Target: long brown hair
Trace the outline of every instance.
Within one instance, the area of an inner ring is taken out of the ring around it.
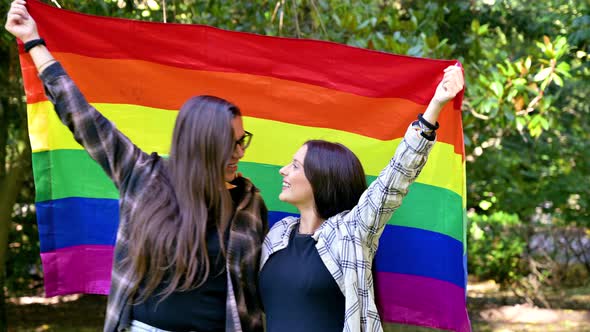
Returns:
[[[231,197],[225,188],[224,171],[233,151],[234,145],[232,118],[240,114],[238,108],[225,100],[211,96],[198,96],[188,100],[180,109],[174,129],[169,160],[167,164],[167,172],[157,172],[158,179],[148,188],[142,194],[130,217],[129,242],[128,254],[125,260],[131,272],[131,293],[139,303],[151,295],[163,281],[167,285],[159,294],[164,299],[173,292],[192,289],[201,285],[205,282],[210,272],[210,264],[207,247],[206,236],[208,227],[216,227],[219,235],[221,253],[225,256],[224,234],[231,215]]]

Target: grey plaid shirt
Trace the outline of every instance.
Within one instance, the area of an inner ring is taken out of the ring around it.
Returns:
[[[401,204],[408,191],[409,187],[417,177],[427,161],[427,157],[434,143],[422,137],[420,128],[415,121],[408,129],[389,164],[383,169],[378,177],[362,195],[357,205],[351,210],[340,213],[326,220],[313,234],[318,252],[323,262],[337,283],[345,298],[345,322],[343,331],[383,331],[375,302],[371,267],[381,235],[387,222],[393,213]],[[273,225],[266,237],[262,249],[261,268],[272,254],[288,246],[290,234],[299,223],[299,219],[295,217],[287,217]]]
[[[104,330],[109,332],[125,330],[130,325],[129,284],[129,273],[122,263],[122,259],[127,255],[129,237],[128,230],[129,216],[143,190],[155,181],[161,182],[167,171],[164,160],[155,153],[148,155],[139,149],[108,120],[89,104],[59,63],[55,63],[46,68],[40,76],[49,100],[55,105],[55,110],[63,123],[71,130],[77,142],[81,144],[93,159],[98,162],[120,191],[119,209],[120,217],[115,247],[111,286],[109,294]],[[226,255],[228,283],[226,325],[226,331],[263,331],[263,318],[261,305],[257,292],[259,259],[262,241],[268,229],[266,208],[259,192],[248,179],[238,178],[240,191],[239,200],[232,220]]]

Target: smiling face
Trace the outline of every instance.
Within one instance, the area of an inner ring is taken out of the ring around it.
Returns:
[[[240,159],[244,156],[245,150],[240,144],[234,144],[234,149],[231,157],[227,166],[225,170],[225,180],[228,182],[232,181],[235,177],[238,169],[238,163]],[[245,135],[245,131],[243,125],[242,116],[237,115],[232,119],[232,124],[235,142],[239,141]]]
[[[284,202],[292,204],[301,210],[306,207],[315,206],[313,192],[311,185],[305,174],[303,161],[304,162],[307,151],[307,146],[303,145],[294,155],[292,162],[280,169],[279,173],[283,176],[282,190],[279,196],[279,199]]]

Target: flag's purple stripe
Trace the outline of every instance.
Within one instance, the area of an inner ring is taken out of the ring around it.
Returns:
[[[385,272],[377,272],[375,276],[376,285],[375,290],[382,320],[388,322],[422,326],[449,330],[457,332],[467,332],[471,331],[469,318],[466,308],[465,290],[452,283],[425,277]]]
[[[58,249],[54,251],[41,253],[41,257],[44,271],[44,284],[47,297],[75,293],[108,294],[110,285],[111,273],[113,254],[113,246],[107,245],[82,245],[66,248]]]
[[[385,272],[377,272],[375,289],[383,321],[425,326],[456,331],[470,331],[469,319],[465,307],[465,290],[451,283],[424,277]],[[47,296],[78,293],[108,294],[110,282],[110,271],[112,264],[112,246],[85,245],[67,248],[41,254],[45,275],[45,284]]]

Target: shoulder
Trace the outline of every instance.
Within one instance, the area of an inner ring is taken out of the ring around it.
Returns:
[[[238,188],[235,189],[239,189],[241,193],[242,192],[250,192],[254,193],[255,192],[259,192],[259,191],[250,179],[241,176],[237,176],[235,179],[230,182],[230,183]]]
[[[260,190],[254,185],[252,181],[247,178],[239,176],[234,179],[229,183],[236,187],[231,190],[236,190],[239,194],[239,200],[240,202],[246,199],[253,200],[262,200],[262,196],[260,194]]]
[[[323,224],[324,225],[328,228],[340,228],[344,225],[349,223],[354,219],[351,210],[345,210],[325,220]]]
[[[238,193],[237,197],[239,202],[243,202],[246,200],[250,201],[255,200],[261,200],[261,196],[258,189],[254,185],[249,179],[242,177],[237,177],[229,183],[236,187],[230,190],[235,193]]]
[[[172,183],[169,174],[166,160],[154,152],[153,154],[141,153],[131,159],[134,159],[134,163],[127,175],[127,178],[123,179],[126,184],[125,189],[122,189],[121,195],[124,192],[141,192],[149,187],[153,190],[155,188],[168,187],[172,187]]]
[[[267,209],[261,194],[259,190],[249,179],[242,177],[236,177],[233,181],[229,182],[236,187],[231,190],[236,192],[231,195],[235,195],[236,201],[238,204],[238,210],[243,210],[243,209],[252,211],[255,210],[265,214],[267,213]]]
[[[335,239],[337,239],[354,235],[357,224],[353,215],[350,210],[345,210],[325,220],[320,227],[313,236],[317,239],[320,237],[329,238],[331,243]]]

